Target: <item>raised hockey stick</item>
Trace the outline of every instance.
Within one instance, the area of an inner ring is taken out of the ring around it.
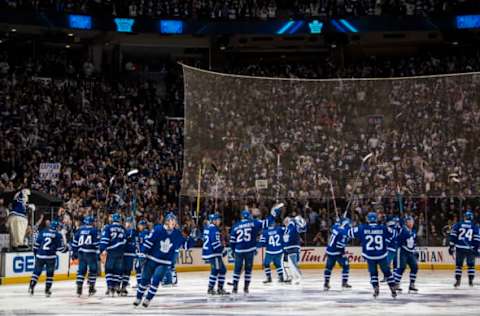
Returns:
[[[364,165],[373,155],[373,153],[369,153],[369,154],[362,158],[362,161],[359,169],[357,172],[352,190],[352,194],[350,197],[343,215],[345,218],[348,213],[349,208],[350,209],[357,186],[358,181]]]

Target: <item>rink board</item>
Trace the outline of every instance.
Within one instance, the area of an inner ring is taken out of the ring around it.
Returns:
[[[1,284],[28,283],[33,271],[35,259],[32,252],[23,252],[21,253],[3,253],[0,260],[0,272]],[[418,247],[419,255],[420,268],[434,270],[454,268],[454,258],[448,254],[448,247]],[[194,248],[187,250],[181,250],[177,262],[177,271],[182,272],[207,271],[210,269],[209,265],[204,263],[201,257],[201,248]],[[301,269],[323,269],[326,261],[325,247],[302,247],[300,256]],[[64,253],[59,253],[57,257],[57,263],[55,273],[55,280],[75,279],[78,262],[70,261],[70,271],[69,268],[69,255]],[[366,263],[362,256],[360,247],[348,247],[346,252],[350,263],[351,268],[358,269],[366,268]],[[255,259],[254,269],[261,269],[261,264],[264,254],[261,248]],[[230,262],[227,267],[232,270],[233,266]],[[39,281],[44,281],[45,276],[43,274]],[[102,258],[102,271],[104,271],[103,263],[105,258]]]

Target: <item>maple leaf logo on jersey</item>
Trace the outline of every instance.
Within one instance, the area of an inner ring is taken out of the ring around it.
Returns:
[[[168,238],[164,241],[160,241],[160,248],[161,252],[166,253],[168,253],[173,245],[171,242],[169,238]]]

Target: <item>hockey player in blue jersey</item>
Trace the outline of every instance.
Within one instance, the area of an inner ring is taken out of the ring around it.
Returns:
[[[350,267],[348,258],[345,253],[345,248],[349,241],[348,235],[348,231],[350,228],[350,220],[347,218],[341,218],[331,227],[331,233],[326,250],[327,258],[324,274],[324,290],[327,291],[330,289],[330,280],[332,271],[337,261],[342,268],[342,288],[347,289],[352,287],[348,284],[349,272]]]
[[[225,276],[227,271],[222,257],[225,255],[225,249],[221,239],[221,234],[219,228],[221,224],[221,216],[217,213],[213,214],[209,215],[208,220],[209,224],[204,227],[203,236],[202,259],[209,263],[211,268],[210,273],[207,293],[210,295],[226,295],[231,294],[224,290]],[[215,286],[217,283],[217,289],[215,292]]]
[[[397,240],[398,234],[401,229],[400,220],[398,216],[394,216],[387,219],[386,224],[390,231],[394,232],[391,238],[388,242],[387,247],[388,252],[387,257],[388,266],[392,269],[395,269],[397,265],[397,256],[398,244]],[[381,282],[386,282],[385,276]],[[392,262],[393,264],[393,268],[392,267]]]
[[[249,211],[246,209],[241,212],[241,220],[232,227],[230,235],[230,246],[235,260],[234,264],[233,283],[233,288],[232,293],[234,294],[238,293],[238,286],[243,267],[245,270],[244,281],[244,293],[248,295],[253,266],[254,257],[256,253],[257,239],[258,236],[264,228],[268,227],[268,223],[276,219],[271,214],[267,220],[263,220],[254,219]],[[276,215],[278,214],[279,208],[273,208],[272,213]]]
[[[105,274],[107,286],[107,290],[106,295],[113,295],[118,292],[123,271],[122,264],[123,266],[123,258],[126,241],[126,232],[124,227],[120,224],[121,220],[121,215],[116,213],[111,216],[112,223],[103,228],[100,244],[100,252],[102,253],[106,250],[107,256],[105,266]]]
[[[35,264],[29,288],[29,292],[32,296],[34,293],[34,289],[44,268],[46,271],[46,280],[45,293],[47,297],[51,297],[51,289],[53,282],[54,272],[57,258],[56,251],[65,252],[67,248],[65,247],[62,236],[57,230],[59,226],[58,221],[54,220],[50,223],[50,227],[40,232],[34,244],[33,250],[35,258]]]
[[[72,258],[79,260],[77,275],[77,295],[80,296],[82,295],[84,279],[88,271],[89,296],[90,296],[96,293],[95,287],[98,270],[99,240],[99,234],[97,228],[93,226],[94,220],[93,216],[86,216],[83,221],[84,225],[79,228],[75,234],[72,244]]]
[[[286,217],[285,222],[286,228],[283,236],[284,250],[284,255],[287,257],[288,267],[292,274],[293,282],[298,285],[303,277],[299,268],[300,255],[301,243],[301,239],[300,234],[306,232],[306,221],[299,214],[294,218]]]
[[[134,302],[134,306],[140,305],[146,291],[147,293],[142,305],[147,308],[156,293],[159,285],[171,265],[175,255],[175,250],[183,246],[187,249],[193,245],[193,240],[183,236],[181,231],[175,228],[177,223],[175,215],[171,213],[165,216],[164,225],[157,225],[146,238],[143,244],[143,249],[146,260],[142,273],[142,277],[140,283],[137,288],[136,298]]]
[[[272,279],[271,264],[275,266],[279,282],[285,282],[284,278],[283,261],[283,237],[285,229],[281,226],[276,224],[275,222],[270,222],[268,229],[264,230],[261,236],[259,243],[259,247],[265,247],[265,254],[263,264],[266,280],[262,283],[267,284],[272,283]]]
[[[356,227],[351,228],[348,232],[348,238],[357,239],[360,241],[362,248],[362,255],[367,262],[371,280],[371,283],[374,289],[374,298],[378,297],[379,291],[378,266],[380,268],[384,275],[391,290],[392,297],[397,297],[395,282],[387,261],[387,244],[394,234],[395,233],[391,231],[384,225],[377,224],[377,215],[374,211],[367,214],[367,224],[362,224]]]
[[[127,217],[125,221],[126,239],[123,258],[121,283],[120,294],[122,296],[127,296],[128,294],[127,287],[129,284],[131,273],[133,269],[136,256],[136,234],[137,234],[133,217]]]
[[[404,219],[405,224],[401,229],[396,239],[399,247],[397,254],[396,266],[394,270],[394,277],[396,284],[397,291],[401,291],[400,286],[401,279],[406,267],[408,266],[410,270],[410,278],[409,293],[415,293],[419,291],[415,286],[416,277],[418,270],[416,247],[416,231],[414,228],[414,221],[413,217],[408,215]]]
[[[177,248],[175,249],[175,253],[171,265],[167,271],[164,277],[163,281],[162,286],[166,287],[170,287],[177,286],[178,282],[178,276],[176,270],[177,259],[178,259],[180,252],[180,248],[187,249],[194,245],[195,240],[201,239],[200,236],[197,238],[191,237],[194,231],[190,231],[185,227],[182,234],[185,238],[184,242],[178,244]],[[176,228],[178,230],[178,223]]]
[[[450,245],[449,250],[450,256],[455,254],[456,258],[455,281],[454,287],[457,288],[461,285],[462,270],[465,259],[467,261],[469,285],[473,288],[473,282],[475,275],[475,258],[478,253],[478,248],[480,244],[480,238],[479,227],[473,223],[473,213],[469,210],[464,213],[464,220],[453,225],[449,237],[449,241]]]
[[[145,239],[149,234],[150,233],[147,227],[147,222],[144,220],[140,220],[137,225],[136,246],[136,255],[137,253],[136,259],[135,266],[137,285],[140,283],[141,279],[142,271],[145,260],[145,257],[143,253],[142,246]]]
[[[398,234],[401,230],[400,219],[396,216],[395,216],[387,220],[386,224],[387,226],[390,230],[395,232],[392,236],[387,245],[387,248],[388,252],[387,259],[389,267],[391,267],[392,263],[395,268],[396,266],[396,261],[398,246],[398,240],[397,242]]]

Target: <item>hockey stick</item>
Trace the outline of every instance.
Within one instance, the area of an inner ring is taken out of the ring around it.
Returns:
[[[397,198],[399,205],[400,215],[403,216],[404,212],[403,198],[399,187],[397,184]]]
[[[196,212],[196,217],[197,215],[196,222],[197,227],[198,227],[199,221],[200,206],[201,194],[201,185],[202,177],[204,170],[203,160],[202,163],[199,168],[198,175],[197,197]]]
[[[369,154],[362,158],[362,161],[359,169],[357,172],[352,190],[352,194],[348,202],[345,210],[343,216],[344,218],[348,214],[348,210],[350,209],[357,186],[358,181],[364,165],[373,155],[373,153],[369,153]]]
[[[461,180],[457,177],[460,176],[456,173],[452,173],[448,175],[451,181],[459,185],[461,192]],[[463,217],[462,216],[462,211],[463,205],[462,201],[463,202],[461,194],[459,194],[459,218]]]
[[[333,186],[331,178],[328,178],[324,177],[324,179],[327,183],[328,181],[330,192],[331,194],[334,207],[335,215],[336,215],[336,219],[339,219],[338,209],[337,208],[335,195]]]
[[[70,277],[71,263],[71,252],[69,249],[68,254],[68,264],[67,275],[68,279]]]
[[[136,227],[136,206],[137,200],[136,195],[137,183],[134,183],[134,187],[132,190],[132,200],[131,198],[130,203],[131,215],[132,215],[135,227]],[[139,170],[137,169],[131,169],[127,174],[127,178],[129,178],[139,173]]]
[[[215,164],[211,163],[211,167],[215,174],[215,185],[214,202],[214,212],[218,211],[217,210],[218,204],[218,181],[219,183],[218,171],[217,166],[216,168]]]

